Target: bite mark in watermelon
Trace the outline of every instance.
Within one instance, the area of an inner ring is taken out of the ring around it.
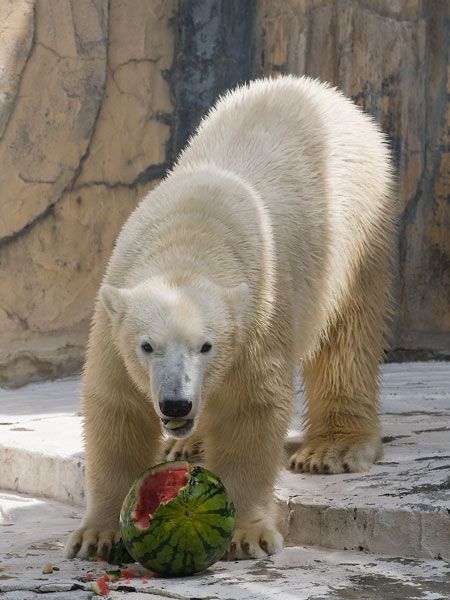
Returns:
[[[181,461],[158,465],[141,475],[133,484],[123,504],[120,516],[121,531],[124,544],[131,556],[148,570],[167,576],[189,575],[206,569],[223,556],[233,536],[235,524],[235,510],[231,499],[220,480],[213,474],[202,467],[190,465],[186,462]]]
[[[189,469],[185,467],[179,467],[158,472],[145,478],[142,483],[138,491],[139,497],[137,505],[132,518],[137,527],[146,530],[155,510],[161,505],[166,503],[177,496],[181,488],[187,484],[188,480],[188,473]]]

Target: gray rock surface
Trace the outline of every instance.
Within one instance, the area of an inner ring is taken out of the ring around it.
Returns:
[[[369,473],[326,476],[293,474],[285,471],[281,474],[277,488],[282,529],[289,545],[309,544],[338,549],[368,550],[375,553],[428,558],[450,558],[450,363],[410,363],[384,366],[382,393],[383,430],[385,456]],[[0,397],[0,488],[50,497],[75,506],[84,504],[84,467],[79,410],[79,380],[69,379],[50,383],[34,384],[18,390],[2,390]],[[299,393],[296,415],[292,424],[290,443],[298,436],[302,401]]]

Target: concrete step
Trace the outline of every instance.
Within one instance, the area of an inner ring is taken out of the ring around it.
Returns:
[[[184,600],[330,600],[383,600],[390,598],[397,600],[415,599],[442,600],[450,597],[449,565],[441,560],[420,560],[368,554],[364,552],[347,552],[300,546],[288,548],[278,555],[267,559],[236,562],[219,562],[205,572],[195,576],[172,579],[152,577],[137,565],[131,566],[137,577],[111,584],[110,599],[124,598],[125,592],[127,600],[173,599]],[[100,576],[108,566],[102,563],[63,559],[61,553],[67,532],[75,528],[82,510],[49,500],[23,496],[16,493],[0,492],[0,596],[2,600],[91,600],[94,596],[85,577],[89,572],[94,578]],[[49,563],[58,567],[59,571],[48,575],[42,574],[42,568]]]
[[[309,544],[338,549],[366,550],[376,553],[415,557],[450,558],[450,363],[409,363],[385,365],[383,369],[382,400],[382,415],[385,456],[369,473],[320,476],[293,474],[285,471],[281,474],[277,489],[283,529],[288,545]],[[84,467],[79,409],[79,379],[69,379],[27,386],[18,390],[0,390],[0,488],[49,497],[75,506],[84,504]],[[297,408],[291,432],[291,440],[300,434],[298,427],[303,409],[303,399],[300,391],[297,400]]]

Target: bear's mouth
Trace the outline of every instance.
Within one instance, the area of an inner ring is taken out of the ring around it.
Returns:
[[[193,427],[194,423],[194,419],[161,419],[165,430],[172,437],[179,438],[183,438],[187,436],[191,431]]]

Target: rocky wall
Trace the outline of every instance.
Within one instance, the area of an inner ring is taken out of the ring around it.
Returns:
[[[449,4],[442,0],[190,0],[2,0],[0,10],[0,385],[20,385],[28,381],[76,373],[81,367],[95,296],[118,230],[141,197],[162,177],[206,110],[223,90],[257,76],[293,73],[319,77],[340,87],[379,121],[391,140],[399,175],[398,183],[402,214],[399,229],[395,294],[396,312],[392,327],[391,358],[450,357],[450,222],[448,142],[449,104]]]

